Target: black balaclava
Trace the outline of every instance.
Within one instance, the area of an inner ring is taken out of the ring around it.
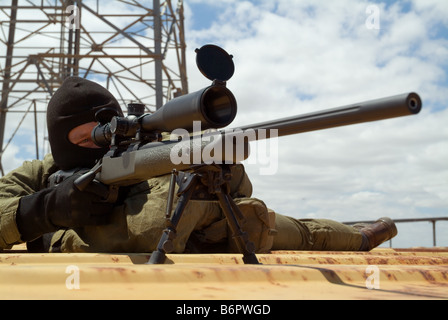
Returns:
[[[116,110],[116,115],[123,116],[122,111],[117,101],[110,92],[103,87],[96,83],[79,77],[71,77],[66,79],[50,100],[47,111],[47,122],[50,146],[56,164],[60,169],[65,170],[73,169],[78,167],[89,168],[93,167],[96,161],[102,157],[108,150],[107,148],[96,149],[80,147],[70,142],[68,138],[69,132],[76,127],[83,124],[96,121],[95,115],[99,110],[107,108],[110,115],[110,110]]]

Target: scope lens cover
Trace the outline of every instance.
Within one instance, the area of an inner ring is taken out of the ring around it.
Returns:
[[[95,120],[100,123],[103,124],[105,124],[111,121],[112,118],[119,115],[118,111],[114,108],[108,107],[106,107],[101,109],[95,113]]]
[[[234,74],[235,68],[233,60],[233,56],[228,54],[225,50],[215,45],[205,45],[200,49],[196,49],[197,56],[196,57],[196,62],[198,67],[200,71],[204,76],[210,80],[228,81]]]

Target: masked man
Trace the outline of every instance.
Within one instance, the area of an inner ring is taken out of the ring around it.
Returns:
[[[0,179],[0,249],[6,249],[17,243],[27,242],[29,251],[41,252],[151,252],[155,250],[165,226],[165,212],[170,176],[164,176],[150,179],[129,187],[120,188],[118,200],[114,203],[103,202],[108,188],[95,180],[82,193],[74,186],[74,182],[80,175],[80,169],[89,169],[109,150],[95,146],[91,138],[91,131],[96,125],[99,117],[108,122],[114,116],[123,116],[121,108],[115,98],[104,87],[83,78],[73,77],[65,80],[49,102],[47,114],[48,132],[52,153],[42,161],[25,162],[22,166]],[[241,164],[233,168],[233,177],[230,183],[230,193],[244,216],[241,228],[248,233],[258,252],[268,252],[272,250],[310,250],[367,251],[394,237],[397,233],[395,225],[390,218],[381,218],[374,224],[357,228],[329,220],[299,220],[273,212],[260,200],[252,198],[252,185]],[[174,242],[174,252],[236,252],[236,247],[225,218],[218,204],[211,202],[189,202],[177,229],[177,236]],[[48,186],[49,176],[60,170],[74,173],[56,186]]]

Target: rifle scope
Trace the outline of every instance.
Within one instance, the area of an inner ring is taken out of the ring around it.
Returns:
[[[153,114],[136,114],[130,111],[127,117],[113,117],[111,122],[106,124],[98,118],[100,124],[92,132],[92,139],[97,146],[105,147],[110,146],[113,136],[125,138],[136,138],[138,133],[149,136],[154,133],[169,132],[178,129],[184,129],[192,133],[194,121],[200,121],[202,130],[224,128],[233,122],[237,113],[237,102],[231,91],[226,88],[226,82],[233,76],[235,68],[233,61],[233,57],[220,47],[213,45],[206,45],[196,51],[197,55],[196,62],[201,73],[208,79],[213,81],[212,85],[197,92],[178,97],[171,100]]]
[[[99,125],[92,131],[92,139],[97,146],[105,147],[110,145],[113,135],[128,138],[136,137],[137,132],[149,133],[158,132],[170,132],[177,129],[184,129],[190,132],[193,130],[193,125],[194,121],[200,121],[202,130],[224,128],[233,122],[237,113],[237,102],[232,92],[223,85],[215,84],[197,92],[175,98],[170,101],[153,114],[144,114],[140,116],[132,115],[125,117],[113,117],[110,123]]]
[[[200,91],[173,99],[166,104],[158,111],[151,115],[144,115],[141,119],[141,125],[143,130],[148,132],[155,131],[169,132],[181,128],[191,132],[193,129],[193,121],[200,121],[203,129],[213,129],[223,128],[232,123],[236,116],[237,112],[237,103],[235,98],[231,91],[224,86],[220,85],[213,85]]]

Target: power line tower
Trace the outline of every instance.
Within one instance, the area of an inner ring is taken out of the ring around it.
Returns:
[[[86,78],[99,82],[111,91],[120,103],[125,112],[128,103],[144,103],[147,107],[147,112],[153,112],[173,97],[188,93],[188,85],[186,71],[183,5],[183,0],[11,0],[11,5],[0,5],[0,78],[1,84],[0,119],[0,173],[4,175],[2,160],[5,150],[22,136],[27,136],[29,141],[34,138],[36,158],[40,158],[47,150],[45,113],[49,99],[67,76],[77,76]]]

